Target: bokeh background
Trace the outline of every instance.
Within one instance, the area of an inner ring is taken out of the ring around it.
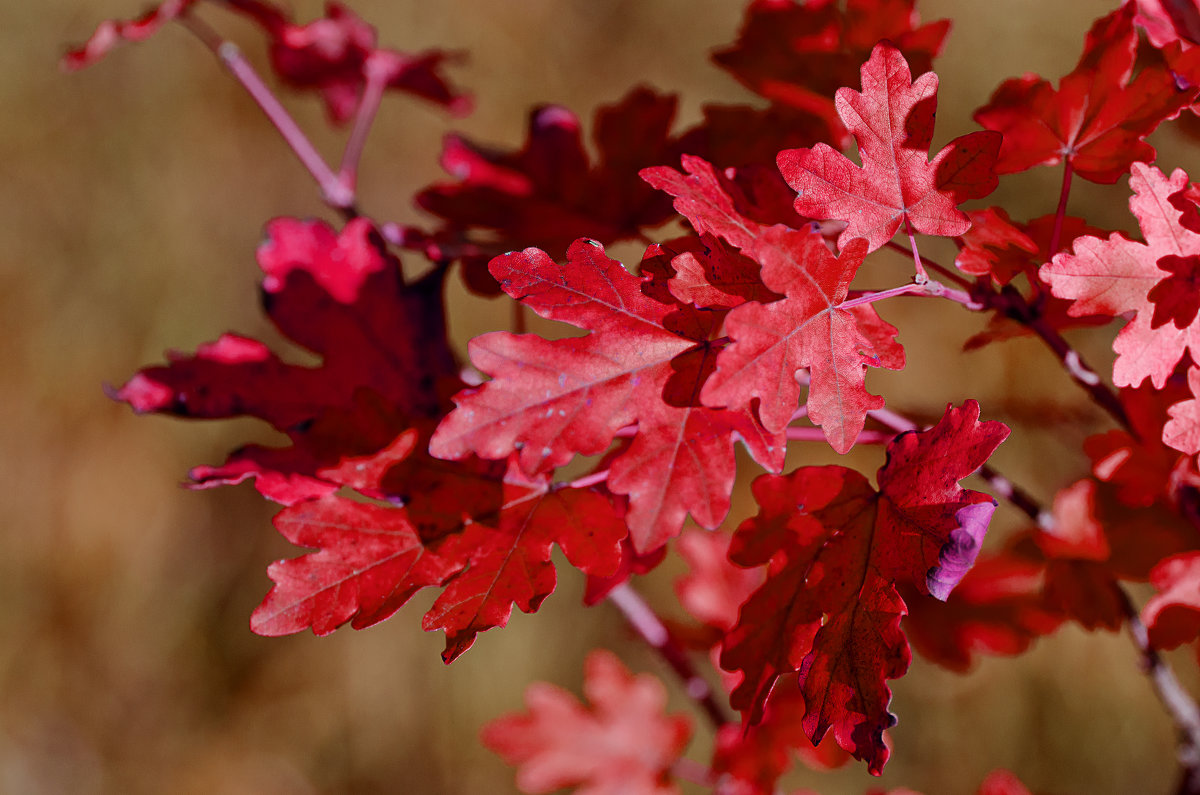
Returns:
[[[247,486],[199,493],[178,488],[189,465],[218,462],[235,445],[271,436],[250,420],[207,424],[137,417],[102,392],[171,348],[187,350],[230,329],[288,348],[258,314],[254,252],[266,219],[278,215],[330,217],[306,176],[256,109],[197,42],[173,28],[78,75],[61,74],[56,61],[67,44],[83,40],[101,19],[137,14],[143,0],[0,0],[0,556],[0,793],[514,793],[513,772],[478,744],[477,732],[487,719],[521,707],[524,686],[540,678],[578,692],[583,658],[591,647],[612,647],[636,671],[670,673],[631,636],[612,607],[580,608],[581,578],[563,565],[559,589],[535,616],[515,615],[509,629],[488,632],[452,667],[440,663],[441,636],[421,633],[418,619],[433,597],[419,597],[392,619],[367,631],[266,640],[249,633],[248,616],[268,588],[267,563],[295,553],[270,527],[271,508]],[[477,111],[461,121],[407,98],[386,100],[363,163],[362,206],[381,220],[421,220],[409,203],[414,190],[441,176],[436,161],[441,135],[453,129],[506,146],[519,145],[530,105],[561,102],[584,116],[641,81],[681,95],[682,123],[694,122],[704,101],[747,101],[747,93],[706,59],[708,51],[733,40],[743,12],[733,0],[350,0],[351,7],[380,28],[382,43],[407,50],[439,45],[471,53],[453,76],[477,96]],[[1019,659],[986,660],[965,677],[936,669],[918,657],[895,689],[895,753],[881,782],[857,766],[831,774],[799,773],[786,781],[830,794],[905,786],[928,793],[972,792],[987,770],[1009,766],[1039,793],[1168,793],[1175,775],[1172,731],[1125,636],[1065,629]],[[1018,340],[966,355],[959,346],[983,321],[941,301],[899,301],[883,307],[910,353],[906,371],[871,376],[891,405],[920,417],[938,416],[947,401],[980,398],[986,415],[1015,427],[995,463],[1043,499],[1087,472],[1079,442],[1106,422],[1036,341]],[[973,127],[969,115],[1003,78],[1031,70],[1055,80],[1075,65],[1089,21],[1111,9],[1112,0],[929,0],[919,5],[926,21],[953,15],[954,27],[937,69],[942,81],[936,146]],[[1061,172],[1044,170],[1003,180],[997,200],[1020,219],[1054,211]],[[1109,228],[1130,228],[1126,187],[1076,182],[1070,210]],[[508,308],[456,292],[452,320],[457,341],[508,322]],[[341,151],[315,98],[288,96],[286,102],[332,160]],[[1193,143],[1169,129],[1154,136],[1164,168],[1200,166]],[[670,584],[683,568],[671,561],[638,586],[667,614],[677,613]],[[205,16],[262,64],[263,47],[248,25],[216,9]],[[1109,365],[1111,329],[1072,336],[1101,371]],[[846,462],[873,472],[881,453],[863,449]],[[1193,690],[1195,660],[1185,653],[1172,657]],[[1013,511],[1000,510],[997,538],[1022,524]],[[806,449],[793,454],[790,466],[836,458]],[[320,14],[317,0],[293,0],[299,20]],[[751,513],[743,482],[730,524]],[[710,741],[700,720],[693,755],[703,761]],[[673,708],[691,709],[675,690]]]

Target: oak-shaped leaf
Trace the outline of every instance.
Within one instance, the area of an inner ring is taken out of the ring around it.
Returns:
[[[677,143],[671,132],[677,104],[675,97],[636,87],[619,102],[598,108],[591,134],[599,157],[593,162],[585,146],[581,121],[564,106],[541,106],[530,113],[526,143],[519,151],[501,151],[455,135],[447,136],[440,162],[453,180],[432,184],[416,196],[418,206],[441,219],[442,226],[431,236],[409,232],[414,241],[434,259],[463,259],[468,287],[480,292],[498,292],[485,269],[489,258],[516,249],[535,247],[559,253],[581,236],[607,243],[638,237],[645,228],[660,225],[671,218],[670,202],[639,179],[639,169],[678,159]]]
[[[670,768],[682,754],[691,736],[691,723],[686,717],[666,715],[666,692],[661,682],[649,674],[632,675],[610,651],[593,651],[585,661],[584,694],[589,703],[581,704],[574,696],[550,684],[538,682],[529,686],[524,696],[528,712],[504,716],[488,723],[481,732],[482,743],[517,768],[517,786],[525,793],[549,793],[570,786],[587,795],[676,795],[681,790],[671,781]]]
[[[895,341],[896,329],[883,321],[869,303],[842,309],[850,284],[866,253],[866,240],[854,238],[835,259],[819,235],[776,226],[761,232],[746,253],[762,265],[761,279],[770,290],[787,295],[784,300],[770,303],[748,302],[730,311],[725,327],[733,342],[718,355],[716,372],[706,382],[700,398],[706,405],[748,409],[754,399],[758,399],[758,415],[767,431],[783,431],[796,411],[800,392],[799,371],[809,369],[807,408],[809,420],[822,427],[831,446],[842,454],[851,448],[864,425],[867,412],[883,406],[883,398],[868,393],[864,385],[866,367],[904,368],[904,349]]]
[[[1163,121],[1173,117],[1195,100],[1196,89],[1179,87],[1172,72],[1163,64],[1150,64],[1133,77],[1138,39],[1133,27],[1134,5],[1129,2],[1095,23],[1087,35],[1084,51],[1075,70],[1061,80],[1057,89],[1034,73],[1007,80],[998,87],[988,104],[976,111],[974,118],[985,128],[1003,133],[1004,139],[995,169],[1002,174],[1019,172],[1037,166],[1068,162],[1074,173],[1093,182],[1113,184],[1136,162],[1154,162],[1156,150],[1144,140]]]
[[[815,744],[832,728],[838,744],[879,774],[890,755],[881,735],[896,719],[887,711],[891,693],[885,681],[903,676],[912,657],[899,623],[908,610],[896,587],[903,583],[943,601],[964,576],[977,555],[996,503],[988,495],[962,489],[957,482],[977,470],[1009,433],[1001,422],[979,422],[979,404],[969,400],[962,408],[949,407],[939,424],[926,431],[901,434],[889,445],[887,463],[877,472],[878,490],[859,473],[839,466],[805,467],[785,476],[762,475],[752,486],[761,511],[738,527],[730,557],[741,565],[771,564],[771,577],[743,604],[737,625],[726,637],[720,663],[724,669],[744,671],[744,678],[730,699],[751,724],[758,719],[778,677],[796,670],[807,706],[803,726]]]
[[[834,94],[844,86],[853,84],[859,68],[877,42],[884,38],[893,41],[920,72],[929,71],[950,27],[949,19],[921,25],[913,0],[850,0],[844,4],[833,0],[808,0],[798,3],[791,0],[754,0],[749,6],[737,41],[731,46],[712,55],[715,62],[756,93],[779,105],[827,117],[832,125],[837,125],[833,105]]]
[[[1150,579],[1157,592],[1146,604],[1142,612],[1142,619],[1147,629],[1149,640],[1152,646],[1159,649],[1171,649],[1196,639],[1200,634],[1200,552],[1189,552],[1162,560],[1151,572]]]
[[[221,467],[198,467],[190,473],[194,485],[221,485],[253,478],[262,494],[284,505],[334,492],[339,485],[319,476],[318,471],[346,456],[363,456],[381,449],[414,423],[426,425],[441,413],[449,394],[461,385],[453,357],[440,330],[445,328],[439,273],[407,285],[402,280],[399,260],[385,252],[368,220],[351,220],[339,234],[323,222],[281,218],[271,221],[257,255],[263,274],[263,304],[272,323],[287,337],[323,359],[319,367],[288,364],[260,342],[230,333],[200,347],[194,355],[168,354],[168,364],[144,369],[112,394],[140,413],[154,412],[196,419],[218,419],[243,416],[259,418],[290,437],[290,445],[280,448],[251,445],[234,452]]]
[[[1136,242],[1117,232],[1105,239],[1086,236],[1076,239],[1072,253],[1060,253],[1038,271],[1056,297],[1072,300],[1070,315],[1100,314],[1114,317],[1131,311],[1135,317],[1116,335],[1113,380],[1119,386],[1136,386],[1149,376],[1156,389],[1161,389],[1187,349],[1195,360],[1200,352],[1200,317],[1196,316],[1200,305],[1189,299],[1200,289],[1200,234],[1180,224],[1180,211],[1171,200],[1188,189],[1188,174],[1177,168],[1169,179],[1156,168],[1137,163],[1132,164],[1130,209],[1138,220],[1145,242]]]
[[[468,347],[473,365],[493,379],[454,398],[458,407],[445,418],[434,435],[429,450],[437,457],[456,460],[471,454],[494,460],[515,453],[523,471],[532,476],[565,464],[577,454],[594,455],[604,452],[622,429],[636,425],[632,443],[611,460],[607,483],[613,493],[629,497],[628,523],[635,548],[648,553],[679,532],[686,513],[703,526],[714,529],[727,514],[734,476],[733,437],[740,437],[756,461],[774,472],[781,468],[786,444],[783,434],[765,431],[748,409],[711,409],[696,399],[715,357],[713,317],[689,306],[659,302],[642,292],[649,280],[633,276],[595,241],[579,240],[569,248],[565,267],[535,248],[493,259],[490,270],[506,292],[545,318],[564,322],[592,332],[586,336],[554,340],[496,331],[473,339]]]
[[[777,163],[787,182],[797,191],[795,210],[805,217],[848,221],[838,241],[843,248],[854,238],[866,238],[871,252],[886,244],[903,224],[925,235],[958,236],[970,228],[970,219],[956,207],[960,202],[989,195],[998,183],[993,167],[1001,136],[991,131],[978,131],[956,138],[929,160],[937,101],[938,75],[928,71],[914,82],[908,64],[899,50],[888,41],[879,42],[861,70],[862,92],[843,87],[836,94],[837,112],[857,142],[862,168],[828,145],[780,151]]]
[[[332,494],[285,508],[275,519],[276,528],[292,542],[318,551],[273,564],[268,573],[276,584],[252,617],[252,629],[262,635],[281,635],[309,629],[321,636],[348,622],[359,630],[389,617],[422,587],[446,586],[424,617],[423,629],[446,632],[445,662],[450,662],[471,646],[478,632],[506,625],[514,605],[526,612],[534,612],[557,585],[550,547],[558,543],[573,566],[590,575],[610,575],[617,567],[627,529],[608,497],[600,488],[562,488],[544,476],[528,478],[512,463],[505,469],[486,462],[460,462],[443,474],[442,500],[450,502],[435,513],[427,508],[371,503]],[[392,495],[387,468],[371,483],[344,482],[363,494],[387,499]],[[351,464],[322,474],[334,480],[355,476],[361,467]],[[471,481],[488,481],[495,487],[481,492]]]

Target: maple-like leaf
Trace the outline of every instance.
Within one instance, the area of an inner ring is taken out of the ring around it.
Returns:
[[[854,238],[867,238],[871,252],[886,244],[903,224],[923,234],[950,236],[963,234],[970,226],[970,219],[956,207],[960,202],[988,195],[998,183],[992,166],[1002,138],[996,133],[984,130],[958,137],[929,160],[937,98],[938,76],[930,71],[913,81],[908,63],[894,44],[880,41],[861,70],[862,93],[844,87],[836,95],[837,112],[857,142],[862,168],[826,144],[779,152],[778,165],[788,183],[798,192],[794,207],[799,214],[818,219],[837,219],[849,222],[838,241],[843,248]]]
[[[1181,225],[1180,212],[1171,201],[1188,188],[1188,174],[1177,168],[1168,180],[1157,168],[1138,163],[1132,164],[1130,209],[1137,218],[1146,243],[1132,241],[1119,232],[1105,240],[1087,236],[1075,240],[1073,254],[1061,253],[1038,271],[1055,296],[1073,301],[1070,315],[1102,314],[1114,317],[1131,311],[1136,315],[1119,333],[1113,346],[1117,354],[1112,377],[1118,386],[1137,386],[1148,376],[1156,388],[1160,390],[1187,349],[1195,360],[1200,349],[1196,334],[1200,333],[1200,321],[1186,303],[1174,301],[1174,294],[1194,292],[1200,282],[1200,234]],[[1171,322],[1154,323],[1165,311]],[[1169,286],[1156,293],[1159,283]]]
[[[639,169],[678,159],[677,143],[670,133],[677,106],[676,98],[642,87],[633,90],[617,103],[597,109],[592,133],[599,158],[594,164],[585,149],[580,121],[574,113],[561,106],[541,106],[530,113],[527,142],[516,152],[498,151],[453,134],[446,139],[440,163],[454,180],[429,186],[416,196],[417,205],[443,220],[443,226],[430,237],[409,229],[414,244],[436,260],[464,259],[468,286],[480,292],[497,292],[486,271],[487,260],[504,252],[533,246],[558,253],[578,238],[585,237],[607,243],[638,237],[644,228],[660,225],[671,217],[669,202],[638,179]]]
[[[867,411],[882,407],[883,400],[865,390],[865,367],[904,368],[904,350],[895,340],[896,329],[882,320],[870,304],[841,309],[851,282],[866,252],[866,241],[853,239],[835,259],[819,235],[776,226],[761,232],[747,253],[762,264],[762,281],[769,289],[786,295],[785,300],[764,304],[752,302],[733,309],[726,321],[726,329],[733,342],[717,357],[717,370],[704,386],[701,398],[708,406],[749,407],[757,397],[759,418],[769,431],[783,431],[797,408],[800,386],[796,376],[806,367],[810,372],[807,406],[810,421],[822,427],[833,449],[843,453],[850,449],[864,425]]]
[[[976,111],[974,117],[983,127],[1003,133],[1004,140],[995,169],[1000,173],[1015,173],[1040,165],[1052,165],[1066,160],[1077,175],[1099,183],[1115,183],[1136,162],[1153,162],[1156,150],[1144,140],[1162,121],[1171,118],[1195,99],[1196,90],[1179,87],[1171,71],[1159,64],[1146,66],[1133,78],[1138,36],[1133,28],[1134,6],[1127,2],[1111,14],[1096,21],[1087,36],[1084,51],[1075,70],[1061,79],[1058,90],[1034,73],[1008,80],[999,86],[987,105]]]
[[[686,717],[665,715],[666,691],[660,681],[648,674],[635,676],[609,651],[593,651],[585,661],[584,692],[589,704],[581,705],[575,697],[548,683],[532,683],[525,692],[526,713],[505,716],[489,722],[481,732],[483,744],[517,767],[517,786],[526,793],[549,793],[565,787],[579,787],[579,795],[671,795],[680,791],[670,778],[669,769],[681,755],[691,735],[690,721]]]
[[[648,281],[633,276],[595,241],[579,240],[568,250],[566,266],[559,266],[543,251],[530,249],[495,258],[489,268],[506,292],[547,319],[562,321],[593,332],[587,336],[549,341],[536,336],[494,332],[473,339],[469,347],[472,363],[493,380],[456,396],[457,409],[440,424],[429,450],[440,458],[458,459],[472,453],[494,460],[516,452],[523,470],[532,476],[565,464],[575,455],[602,454],[623,427],[637,425],[631,445],[611,460],[607,482],[612,492],[629,496],[628,524],[636,550],[647,553],[678,533],[687,512],[702,526],[715,528],[728,512],[734,475],[733,436],[738,434],[759,464],[778,472],[786,445],[783,434],[766,432],[747,409],[710,409],[698,403],[697,395],[714,359],[712,318],[688,306],[658,302],[641,291]]]
[[[197,467],[190,475],[199,486],[224,485],[253,477],[264,496],[285,504],[334,492],[338,486],[316,472],[346,456],[362,456],[379,450],[414,421],[440,417],[446,396],[460,385],[452,355],[439,331],[445,327],[438,274],[410,285],[402,282],[399,261],[386,253],[368,220],[352,220],[339,234],[322,222],[280,218],[268,223],[266,240],[258,250],[265,310],[276,327],[288,337],[323,359],[319,367],[288,364],[258,341],[229,333],[199,348],[194,355],[168,354],[168,365],[143,369],[112,395],[140,412],[155,412],[202,420],[246,416],[262,419],[291,438],[288,448],[270,448],[254,445],[238,450],[221,467]]]
[[[271,3],[258,0],[226,0],[221,4],[243,15],[263,29],[270,41],[270,56],[273,69],[286,84],[299,89],[315,89],[321,94],[332,122],[341,123],[350,120],[359,106],[370,71],[385,89],[394,89],[440,104],[459,116],[470,110],[472,100],[447,80],[440,70],[453,56],[437,49],[413,54],[378,47],[376,30],[339,2],[327,2],[325,16],[302,26],[292,22],[288,13]],[[104,21],[83,46],[70,51],[62,60],[64,69],[77,70],[97,62],[120,43],[143,41],[168,23],[188,14],[201,0],[166,0],[132,21]]]
[[[1150,579],[1158,593],[1148,601],[1143,609],[1142,616],[1152,647],[1160,649],[1171,649],[1196,639],[1200,634],[1200,552],[1189,552],[1162,560],[1151,572]]]
[[[714,61],[755,92],[783,106],[826,116],[836,125],[832,100],[837,90],[854,82],[860,66],[880,39],[892,40],[920,72],[930,71],[951,24],[946,19],[920,26],[914,0],[850,0],[845,4],[832,0],[755,0],[749,6],[736,44],[713,54]]]
[[[778,676],[797,670],[807,706],[803,727],[815,744],[833,727],[837,742],[879,774],[889,755],[881,734],[896,721],[887,709],[891,693],[885,681],[904,675],[911,656],[899,623],[908,610],[895,586],[903,584],[945,600],[975,559],[996,503],[985,494],[964,490],[956,483],[982,465],[1009,432],[1001,422],[979,422],[979,405],[970,400],[961,408],[949,407],[941,421],[930,430],[899,435],[888,447],[888,462],[878,471],[878,491],[859,473],[839,466],[804,467],[786,476],[762,476],[752,484],[761,512],[738,528],[730,558],[741,565],[771,564],[771,577],[742,607],[737,626],[727,635],[721,659],[722,668],[745,671],[745,678],[732,695],[732,704],[756,721]]]

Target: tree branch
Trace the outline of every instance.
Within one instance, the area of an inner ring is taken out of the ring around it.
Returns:
[[[714,727],[718,728],[732,722],[717,702],[709,682],[699,674],[684,649],[677,644],[659,617],[629,583],[625,582],[615,587],[607,597],[620,611],[630,625],[667,663],[681,680],[688,696],[697,703]]]

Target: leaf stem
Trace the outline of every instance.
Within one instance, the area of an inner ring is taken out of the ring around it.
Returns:
[[[319,186],[324,201],[332,207],[351,217],[356,216],[354,191],[334,173],[295,121],[282,105],[235,44],[223,38],[203,21],[188,13],[179,17],[180,23],[193,34],[218,57],[224,66],[243,87],[268,118]]]
[[[1006,285],[1001,291],[981,289],[980,285],[974,285],[970,293],[951,291],[940,296],[961,303],[969,309],[982,308],[997,310],[1027,327],[1047,345],[1059,360],[1070,377],[1091,396],[1092,400],[1126,430],[1137,436],[1117,395],[1059,332],[1045,320],[1037,309],[1011,285]],[[940,272],[947,272],[946,268],[930,260],[929,267]],[[901,246],[892,245],[897,250],[908,251]]]
[[[944,298],[960,304],[969,309],[978,310],[985,308],[985,304],[978,302],[967,292],[953,289],[933,279],[927,277],[924,281],[916,281],[886,290],[860,293],[853,298],[839,304],[836,308],[846,309],[900,295],[915,294]]]
[[[785,429],[786,438],[790,441],[826,442],[826,437],[822,428],[808,426],[790,427]],[[855,444],[884,444],[890,442],[896,434],[885,432],[868,430],[864,430],[859,433]]]
[[[578,489],[587,488],[602,482],[606,481],[609,475],[609,469],[604,469],[568,482],[563,483],[558,487],[565,488],[574,488]]]
[[[909,220],[906,215],[905,220],[905,230],[909,239],[916,272],[916,281],[921,284],[929,279],[928,275],[923,264],[919,253],[914,230]]]
[[[1067,157],[1064,161],[1064,172],[1059,201],[1056,211],[1054,223],[1047,253],[1048,258],[1052,258],[1058,252],[1060,243],[1073,176],[1073,166],[1071,158]]]
[[[718,728],[732,722],[717,702],[709,682],[699,674],[686,653],[671,636],[669,631],[655,612],[627,581],[611,590],[607,597],[620,611],[630,625],[665,661],[682,681],[686,694],[697,703],[714,727]]]
[[[358,168],[368,135],[375,119],[389,76],[389,71],[379,52],[372,52],[362,66],[365,83],[362,95],[356,111],[354,125],[344,150],[338,176],[340,182],[350,193],[352,202],[356,190]]]
[[[930,270],[934,270],[944,277],[952,281],[965,288],[969,289],[973,286],[972,282],[967,279],[955,271],[930,260],[922,259],[923,264]],[[914,256],[913,250],[893,241],[889,241],[885,246],[906,256]]]

